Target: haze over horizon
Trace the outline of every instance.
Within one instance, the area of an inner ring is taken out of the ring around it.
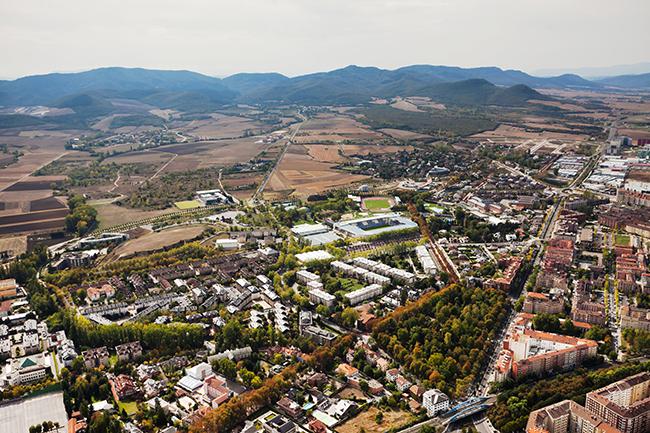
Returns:
[[[138,67],[156,69],[185,69],[221,77],[240,72],[277,72],[291,76],[334,69],[352,64],[392,69],[411,64],[429,64],[467,67],[494,66],[533,73],[539,70],[567,71],[647,62],[650,57],[650,35],[645,31],[646,19],[650,14],[650,4],[642,0],[629,0],[626,8],[615,8],[607,0],[584,2],[499,0],[495,1],[357,0],[353,3],[340,0],[325,2],[287,0],[233,2],[185,1],[183,5],[169,1],[142,0],[125,3],[123,7],[72,0],[62,3],[36,0],[29,2],[0,4],[0,12],[5,20],[0,32],[0,46],[7,55],[0,70],[0,77],[8,79],[52,72],[73,72],[108,66]]]

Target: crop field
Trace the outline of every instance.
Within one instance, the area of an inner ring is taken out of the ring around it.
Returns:
[[[295,140],[304,143],[316,143],[324,141],[335,142],[343,140],[360,140],[381,139],[382,135],[372,130],[368,126],[346,115],[330,114],[320,114],[315,117],[310,119],[301,129]]]
[[[430,135],[420,133],[406,130],[395,129],[391,128],[384,128],[379,130],[381,132],[393,138],[400,140],[424,140],[432,138]]]
[[[363,181],[367,177],[348,173],[334,169],[334,164],[315,160],[304,146],[292,145],[280,163],[270,180],[267,189],[271,192],[283,192],[288,195],[293,193],[298,196],[306,196],[324,191],[331,188],[345,186],[357,182]]]
[[[68,151],[64,147],[67,140],[78,135],[82,131],[70,130],[58,130],[20,129],[0,130],[0,143],[4,143],[22,152],[23,154],[18,161],[1,170],[0,168],[0,191],[4,189],[9,183],[15,182],[19,179],[32,173],[43,166],[67,153],[74,153],[74,151]]]
[[[270,127],[260,122],[244,117],[227,115],[216,113],[211,113],[208,119],[192,120],[176,128],[184,133],[190,134],[195,137],[202,139],[213,139],[236,138],[241,137],[248,131],[257,134]]]
[[[523,140],[530,139],[553,139],[577,141],[586,141],[589,137],[585,135],[550,131],[543,131],[539,132],[535,131],[531,131],[515,126],[503,124],[500,124],[497,128],[479,133],[471,136],[471,137],[479,140],[510,139],[519,139]]]
[[[343,151],[346,156],[355,155],[383,154],[390,153],[395,153],[401,151],[409,151],[413,150],[413,147],[408,145],[403,146],[393,145],[375,145],[369,144],[367,145],[351,144],[343,146]]]
[[[0,238],[0,251],[12,251],[14,255],[18,256],[26,252],[27,248],[27,236],[16,236],[12,237]]]
[[[192,170],[211,167],[223,167],[243,162],[246,162],[254,158],[261,152],[268,148],[269,144],[261,144],[255,143],[260,137],[247,137],[247,138],[212,141],[197,142],[177,144],[159,147],[158,150],[170,154],[176,154],[179,156],[165,168],[164,172],[168,172]]]
[[[406,111],[417,112],[422,112],[423,110],[419,109],[417,105],[413,103],[408,100],[400,98],[396,98],[394,102],[390,104],[391,107],[402,110]]]
[[[335,163],[341,163],[346,161],[346,159],[341,153],[343,146],[335,145],[306,145],[305,148],[307,148],[308,154],[314,159],[318,161],[330,162]]]

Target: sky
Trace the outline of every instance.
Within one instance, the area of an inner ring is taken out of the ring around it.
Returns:
[[[5,79],[41,73],[81,71],[104,66],[117,66],[190,70],[223,77],[238,72],[278,72],[291,76],[334,69],[352,64],[393,68],[413,64],[452,65],[466,67],[491,65],[527,71],[557,70],[650,62],[650,0],[446,0],[36,0],[0,0],[0,54],[0,76]]]

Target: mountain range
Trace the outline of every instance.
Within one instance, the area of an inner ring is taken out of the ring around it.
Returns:
[[[37,105],[70,108],[79,115],[94,116],[113,111],[111,100],[122,99],[135,100],[151,106],[189,111],[200,111],[234,103],[292,103],[318,105],[328,104],[364,104],[375,98],[389,98],[397,96],[426,96],[444,103],[460,105],[496,105],[521,106],[531,99],[545,99],[535,88],[577,88],[600,89],[610,87],[650,89],[650,74],[611,77],[597,81],[590,81],[572,73],[553,77],[536,77],[518,70],[505,70],[495,67],[465,68],[444,66],[416,65],[390,70],[355,65],[331,71],[308,74],[291,78],[277,73],[240,73],[221,79],[189,71],[172,71],[114,67],[96,69],[78,73],[58,73],[30,76],[10,81],[0,81],[0,106],[8,107]]]

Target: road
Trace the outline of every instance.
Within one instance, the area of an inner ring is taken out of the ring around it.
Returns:
[[[280,164],[297,133],[298,133],[300,129],[308,120],[308,119],[301,115],[300,116],[303,120],[303,122],[299,123],[290,136],[287,141],[281,153],[276,160],[273,166],[267,173],[264,179],[255,193],[251,199],[253,203],[259,200],[266,186]]]
[[[174,153],[172,158],[169,160],[154,173],[148,180],[152,180],[155,178],[166,168],[178,157],[178,156],[179,155]]]
[[[484,418],[474,422],[474,425],[479,433],[499,433],[499,431],[491,424],[490,420],[486,417],[487,418]]]
[[[516,317],[516,313],[513,308],[505,324],[501,329],[498,336],[494,341],[490,351],[490,357],[488,362],[488,366],[484,371],[482,376],[478,382],[474,391],[475,395],[479,395],[484,396],[488,394],[491,380],[493,379],[493,374],[496,368],[496,364],[504,340],[507,334],[507,330],[511,327]],[[552,228],[560,212],[562,200],[557,200],[554,204],[544,222],[540,236],[540,240],[544,241],[549,239],[553,232]],[[533,265],[538,266],[543,256],[543,245],[540,245],[534,260]],[[514,301],[520,296],[526,296],[525,284],[521,293],[510,299]]]
[[[34,173],[50,164],[56,161],[69,153],[70,152],[65,152],[60,154],[54,158],[47,161],[43,163],[29,173],[24,175],[8,184],[3,187],[0,191],[1,192],[6,190],[12,186],[25,180],[34,174]]]

